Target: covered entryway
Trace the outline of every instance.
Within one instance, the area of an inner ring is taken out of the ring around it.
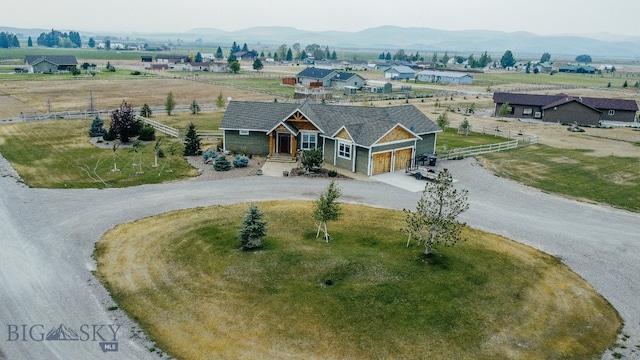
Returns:
[[[413,150],[412,148],[408,148],[406,149],[396,150],[395,152],[394,171],[396,171],[406,169],[408,163],[411,159],[412,158]]]
[[[390,172],[391,171],[392,151],[386,152],[373,154],[373,164],[372,175],[376,175],[378,174]]]
[[[277,133],[277,149],[276,153],[281,154],[290,154],[291,152],[291,135],[288,133]]]

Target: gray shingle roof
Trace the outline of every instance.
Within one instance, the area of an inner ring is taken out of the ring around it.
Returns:
[[[63,65],[77,65],[78,63],[75,56],[67,55],[26,55],[25,58],[25,63],[32,65],[36,64],[44,60],[46,60],[58,66]]]
[[[312,67],[308,67],[296,75],[299,77],[303,77],[319,79],[323,79],[333,73],[337,73],[335,70],[323,69]]]
[[[566,94],[546,95],[495,92],[493,97],[496,104],[508,103],[512,105],[524,105],[544,107],[557,102],[570,98],[577,99],[586,105],[593,108],[601,110],[615,110],[638,111],[638,106],[635,100],[601,98],[579,97],[572,97]]]
[[[226,130],[250,130],[267,132],[275,127],[298,109],[320,128],[324,137],[331,137],[344,125],[356,144],[365,147],[370,147],[383,136],[399,124],[418,135],[422,135],[442,131],[437,125],[413,105],[408,105],[385,107],[344,106],[340,105],[325,105],[306,101],[301,104],[262,102],[231,101],[222,120],[220,128]]]

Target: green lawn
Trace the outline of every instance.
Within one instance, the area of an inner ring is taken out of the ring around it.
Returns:
[[[611,82],[611,86],[617,88],[621,88],[626,80],[630,90],[636,81],[640,81],[640,77],[621,73],[607,74],[605,73],[601,75],[595,74],[580,74],[558,73],[553,75],[540,73],[539,74],[513,73],[502,73],[490,72],[488,73],[473,73],[474,80],[473,84],[476,86],[497,86],[505,84],[520,83],[544,85],[573,86],[606,88],[609,82]]]
[[[156,142],[145,145],[135,154],[131,148],[118,148],[115,153],[115,163],[120,172],[110,172],[114,167],[114,152],[111,148],[100,149],[90,144],[87,132],[92,120],[57,120],[28,123],[0,124],[0,152],[16,169],[26,184],[32,187],[57,188],[83,188],[122,187],[176,180],[196,175],[196,170],[191,167],[182,156],[183,145],[170,138],[162,137],[162,148],[167,156],[158,160],[158,167],[153,167],[155,161],[153,148]],[[139,164],[142,155],[142,167],[132,165]],[[174,155],[170,155],[171,149],[175,150]]]
[[[552,193],[588,201],[607,204],[616,207],[640,213],[640,160],[636,158],[629,158],[609,156],[605,157],[596,157],[588,155],[589,150],[574,150],[560,149],[539,145],[534,145],[526,148],[504,152],[481,155],[480,159],[485,165],[499,176],[509,178],[527,185]]]
[[[448,150],[474,146],[491,144],[509,141],[511,139],[506,139],[502,137],[497,137],[493,135],[471,132],[467,135],[462,135],[457,133],[458,130],[453,128],[446,128],[444,131],[437,134],[437,146],[440,150],[444,145]]]
[[[110,231],[98,242],[95,253],[99,275],[121,307],[144,328],[159,345],[173,356],[186,359],[219,358],[392,359],[469,359],[532,358],[594,359],[614,342],[621,323],[614,309],[583,280],[555,258],[497,236],[468,229],[463,234],[468,240],[452,248],[438,248],[433,258],[422,258],[423,246],[405,247],[406,237],[399,231],[405,219],[404,212],[344,204],[341,220],[329,224],[330,244],[315,238],[316,228],[311,216],[312,202],[287,202],[258,203],[269,223],[265,247],[260,251],[244,252],[239,249],[238,228],[248,204],[193,209],[174,212],[121,225]]]

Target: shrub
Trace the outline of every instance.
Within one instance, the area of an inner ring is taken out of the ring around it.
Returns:
[[[213,166],[215,171],[228,171],[232,169],[232,167],[231,163],[227,160],[225,156],[222,156],[224,155],[216,157],[216,158]]]
[[[316,167],[321,167],[323,163],[323,155],[321,149],[309,149],[311,150],[304,151],[302,156],[301,163],[304,168],[309,171]]]
[[[136,70],[136,71],[131,72],[131,75],[138,76],[136,75],[141,75],[141,72]]]
[[[139,132],[139,134],[138,139],[142,141],[151,141],[155,140],[156,136],[155,135],[155,130],[152,126],[148,124],[144,124]]]
[[[105,129],[103,128],[104,122],[102,119],[100,119],[98,115],[95,115],[90,128],[87,134],[91,137],[96,137],[103,136],[105,133]]]
[[[219,154],[219,153],[213,150],[208,150],[203,154],[203,158],[205,162],[210,159],[215,159]]]
[[[328,171],[328,176],[331,177],[336,177],[337,175],[337,171],[333,170],[329,170],[331,171]]]
[[[244,156],[236,156],[233,161],[233,165],[237,168],[246,167],[248,166],[249,161],[248,157]]]
[[[158,158],[164,158],[165,155],[163,150],[160,147],[157,151],[157,154]]]
[[[103,140],[108,141],[112,141],[116,139],[116,137],[115,133],[107,131],[105,131],[103,135]]]

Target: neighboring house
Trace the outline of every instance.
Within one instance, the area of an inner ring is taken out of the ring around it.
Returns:
[[[314,67],[319,69],[334,70],[345,70],[345,67],[343,63],[338,61],[332,60],[316,60],[314,63]]]
[[[187,71],[209,71],[212,63],[207,61],[205,62],[188,62],[185,67]]]
[[[392,84],[389,82],[382,82],[378,81],[368,80],[361,90],[364,92],[368,92],[380,94],[387,94],[392,92]]]
[[[248,61],[253,60],[258,56],[257,52],[252,50],[253,51],[238,51],[232,55],[235,55],[238,60],[243,60]]]
[[[142,55],[141,58],[141,62],[151,62],[153,61],[153,57],[148,55]]]
[[[209,63],[209,71],[212,72],[230,72],[229,67],[227,62],[214,61]]]
[[[159,70],[164,71],[169,70],[169,65],[165,63],[153,63],[150,68],[152,69],[150,70]]]
[[[546,62],[542,63],[538,63],[532,68],[536,69],[537,67],[538,71],[538,72],[545,73],[551,73],[553,70],[553,63],[549,62]]]
[[[401,65],[393,66],[389,68],[384,71],[384,77],[387,79],[397,80],[410,79],[414,79],[415,71],[411,68],[407,66]]]
[[[579,73],[590,74],[594,74],[596,70],[595,67],[591,66],[581,66],[571,65],[567,65],[565,66],[560,66],[558,69],[559,72],[570,73]]]
[[[297,74],[297,83],[305,86],[309,86],[313,83],[321,82],[323,87],[330,87],[332,79],[339,73],[334,70],[316,68],[314,67],[308,67],[304,69],[304,70]]]
[[[184,64],[189,62],[190,60],[189,56],[183,55],[177,55],[164,54],[160,55],[156,55],[156,63],[173,64]]]
[[[570,96],[566,94],[542,95],[496,92],[493,96],[495,107],[495,114],[498,114],[499,110],[503,104],[508,103],[510,110],[508,117],[523,118],[533,118],[548,122],[571,123],[576,122],[580,125],[598,125],[600,121],[635,122],[636,113],[639,109],[635,100],[596,98]]]
[[[345,72],[338,72],[331,80],[331,86],[336,89],[343,89],[348,86],[360,90],[365,83],[365,79],[361,76],[357,74],[353,73]]]
[[[62,71],[68,71],[77,68],[78,63],[75,56],[63,55],[27,55],[25,58],[25,63],[28,73],[54,73]]]
[[[348,70],[357,71],[366,71],[368,68],[368,61],[364,60],[351,60],[349,61],[344,61],[340,62],[343,64],[344,69]]]
[[[468,85],[472,84],[473,80],[472,76],[468,74],[460,72],[444,71],[425,70],[417,73],[417,80],[427,82],[440,83],[445,84]]]
[[[306,100],[300,104],[286,103],[232,101],[228,105],[220,126],[223,133],[224,150],[229,151],[238,151],[266,156],[282,155],[293,158],[299,150],[322,149],[325,163],[353,172],[369,176],[404,169],[408,161],[414,159],[416,154],[434,153],[436,144],[436,134],[442,130],[413,105],[378,107],[327,105]]]

